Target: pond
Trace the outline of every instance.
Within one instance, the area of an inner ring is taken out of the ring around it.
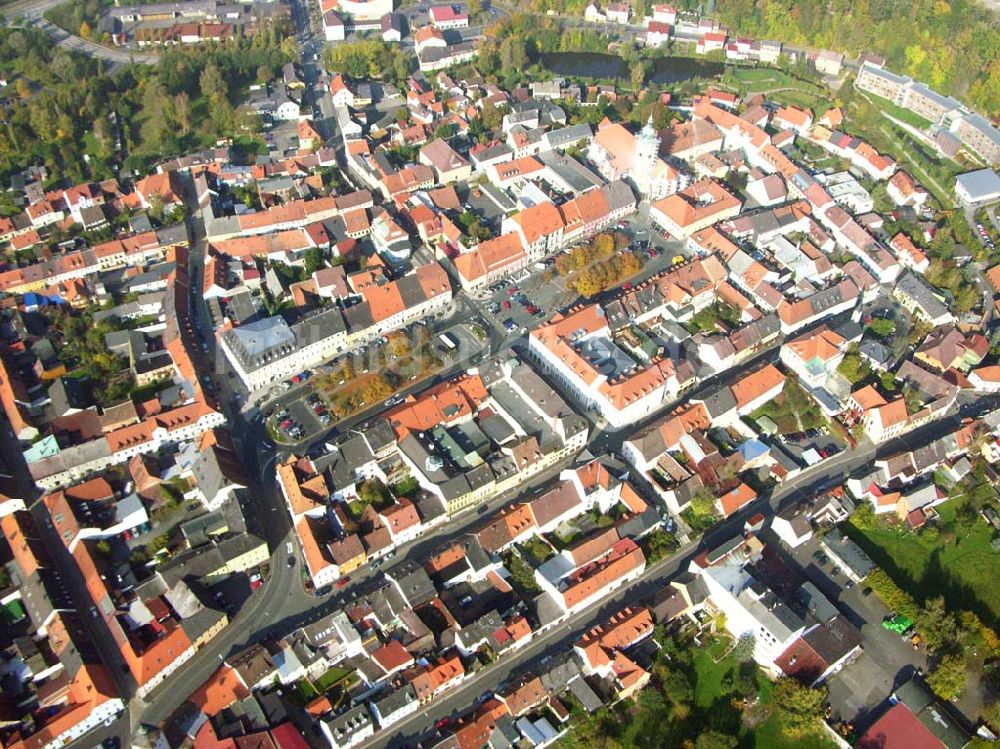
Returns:
[[[588,52],[560,52],[544,54],[540,57],[542,65],[556,74],[563,76],[602,79],[628,78],[630,73],[627,63],[616,55]],[[664,57],[653,60],[653,70],[648,81],[654,84],[675,84],[697,78],[712,78],[722,74],[725,68],[722,63],[700,60],[684,57]]]

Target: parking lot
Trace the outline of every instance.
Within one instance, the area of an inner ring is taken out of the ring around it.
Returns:
[[[837,454],[843,449],[842,441],[835,436],[830,434],[827,427],[822,427],[818,429],[810,429],[800,434],[781,435],[777,438],[782,442],[787,450],[796,460],[809,465]]]
[[[765,531],[764,540],[773,548],[780,548],[782,555],[842,611],[847,619],[859,629],[861,636],[861,654],[828,679],[829,701],[836,720],[860,722],[890,694],[896,686],[906,681],[916,669],[927,670],[926,652],[922,647],[914,652],[909,640],[882,627],[882,621],[890,613],[875,594],[862,583],[854,585],[820,549],[821,539],[817,536],[794,549],[788,549]]]
[[[579,295],[567,287],[565,278],[554,271],[555,255],[539,263],[535,263],[490,287],[476,303],[490,322],[505,335],[517,335],[524,329],[532,329],[556,312],[579,300]],[[648,227],[648,208],[642,205],[639,211],[626,218],[622,223],[606,230],[623,232],[629,239],[630,247],[639,252],[643,263],[643,270],[621,286],[627,288],[663,271],[673,264],[689,258],[691,254],[679,242],[666,239],[656,229]],[[482,216],[477,205],[470,204],[478,215]]]
[[[990,253],[994,253],[996,250],[996,243],[992,236],[998,232],[994,227],[987,226],[982,223],[976,223],[975,228],[983,245]]]
[[[374,373],[386,365],[387,356],[391,359],[388,367],[392,368],[392,356],[385,351],[389,338],[383,337],[312,370],[308,370],[287,381],[277,384],[272,391],[274,399],[266,410],[269,435],[279,443],[292,444],[313,440],[333,426],[339,419],[326,395],[312,385],[320,376],[334,371],[341,362],[349,361],[351,369],[358,374]],[[441,330],[434,329],[428,333],[431,337],[428,343],[441,365],[435,371],[447,369],[462,361],[468,361],[482,353],[484,342],[477,337],[469,324],[464,323]],[[402,379],[404,386],[420,385],[419,373],[400,370],[395,374]],[[387,407],[401,401],[398,393],[383,404]],[[412,335],[419,322],[402,330]],[[365,407],[376,404],[363,403]]]

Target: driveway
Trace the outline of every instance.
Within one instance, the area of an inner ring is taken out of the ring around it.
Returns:
[[[862,655],[829,679],[830,701],[836,720],[863,723],[867,715],[884,702],[895,687],[909,679],[916,669],[926,670],[927,659],[924,649],[916,651],[899,636],[883,628],[880,624],[889,612],[874,594],[864,595],[864,584],[850,586],[845,574],[835,572],[833,562],[817,562],[816,555],[820,548],[820,538],[816,537],[794,549],[789,549],[767,528],[760,536],[794,570],[800,573],[823,593],[860,632]]]

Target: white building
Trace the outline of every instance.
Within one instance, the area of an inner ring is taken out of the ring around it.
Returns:
[[[963,204],[970,206],[981,205],[1000,200],[1000,176],[991,169],[982,169],[977,171],[961,174],[956,177],[955,188],[956,194]]]
[[[332,10],[323,15],[324,37],[327,42],[332,42],[343,41],[346,36],[344,23],[338,14]]]
[[[781,541],[791,548],[796,548],[813,537],[813,529],[806,515],[800,512],[778,513],[772,521],[771,528]]]
[[[373,716],[377,722],[380,730],[384,730],[389,726],[399,722],[418,711],[420,707],[420,702],[411,683],[406,685],[370,703]]]
[[[609,124],[599,128],[587,151],[587,155],[602,176],[609,181],[621,179],[631,183],[641,194],[652,200],[672,194],[684,188],[689,182],[688,176],[672,166],[659,157],[660,138],[654,128],[651,117],[637,137],[621,124]]]
[[[353,23],[364,22],[377,22],[388,13],[393,11],[394,0],[338,0],[337,8],[340,13],[350,17]],[[322,13],[322,0],[320,0],[321,6]]]
[[[469,15],[459,7],[448,4],[448,5],[431,6],[429,13],[431,21],[434,27],[442,30],[462,28],[467,28],[469,25]]]
[[[810,388],[822,388],[836,371],[843,359],[847,349],[847,342],[842,336],[824,327],[782,344],[779,357],[786,367],[797,375],[801,383]]]
[[[320,731],[327,741],[331,749],[349,749],[361,743],[374,734],[374,722],[366,704],[360,704],[339,715],[330,714],[322,718],[319,722]]]
[[[707,568],[701,573],[709,593],[709,605],[725,615],[725,628],[737,639],[746,635],[753,635],[755,644],[754,659],[763,668],[771,673],[775,672],[774,662],[805,630],[805,623],[768,589],[758,585],[753,577],[739,566],[731,565],[721,565]]]
[[[639,363],[617,345],[612,337],[602,308],[595,304],[577,310],[564,317],[558,315],[548,323],[530,332],[528,343],[529,355],[553,377],[570,391],[574,399],[590,412],[599,416],[615,427],[626,426],[665,406],[677,396],[679,387],[672,362],[668,359],[655,358],[647,363]]]
[[[816,71],[822,75],[839,76],[840,74],[844,57],[843,54],[826,50],[817,53],[814,63]]]

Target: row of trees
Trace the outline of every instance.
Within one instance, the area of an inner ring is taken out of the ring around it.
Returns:
[[[628,240],[625,234],[617,233],[600,233],[588,241],[559,256],[556,261],[556,271],[560,274],[569,277],[568,285],[584,297],[591,297],[606,289],[618,284],[641,270],[643,264],[635,254],[626,250]]]
[[[573,51],[588,52],[606,52],[612,39],[588,29],[572,29],[562,30],[556,20],[523,13],[516,13],[495,23],[485,30],[485,40],[481,43],[477,67],[486,75],[494,75],[509,88],[521,80],[528,68],[540,62],[542,55],[549,53]]]
[[[959,312],[967,312],[977,307],[982,298],[976,284],[968,281],[964,270],[959,267],[954,259],[958,246],[962,245],[973,251],[982,246],[973,235],[963,216],[956,214],[949,214],[935,235],[928,248],[930,264],[925,273],[926,280],[931,284],[952,294],[954,300],[953,307]]]
[[[96,402],[105,406],[114,404],[126,398],[136,384],[125,359],[108,350],[105,340],[106,335],[123,328],[122,324],[112,317],[95,322],[91,311],[75,312],[57,306],[51,313],[50,321],[58,334],[57,341],[60,356],[71,376],[83,378],[90,385]]]
[[[949,610],[941,596],[929,598],[922,604],[917,603],[908,593],[899,588],[883,570],[879,569],[869,575],[866,582],[875,591],[888,607],[914,621],[935,664],[926,679],[929,686],[942,700],[956,699],[965,690],[970,654],[980,646],[991,652],[996,652],[1000,643],[995,632],[984,624],[973,612],[965,611],[957,613]]]

